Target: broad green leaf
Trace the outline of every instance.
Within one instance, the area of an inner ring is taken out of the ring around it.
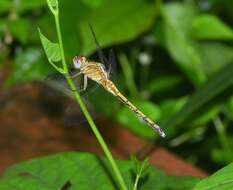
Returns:
[[[41,48],[29,48],[22,52],[23,51],[21,51],[16,54],[16,56],[13,67],[13,72],[10,76],[6,82],[8,83],[6,84],[13,84],[25,82],[35,80],[40,80],[46,76],[46,75],[52,71],[52,67],[49,67],[49,65],[46,66],[46,60],[44,56],[42,55],[44,54]]]
[[[47,39],[40,31],[41,30],[37,30],[39,31],[40,38],[45,52],[48,59],[49,60],[53,62],[57,62],[61,61],[60,49],[59,44],[55,43],[52,42]]]
[[[196,93],[194,93],[180,111],[172,117],[166,122],[162,125],[166,128],[173,128],[174,126],[182,124],[183,121],[188,118],[191,114],[199,109],[199,108],[219,94],[228,88],[232,87],[233,83],[233,66],[232,62],[230,62],[218,72],[213,75],[204,85],[198,89]]]
[[[211,75],[215,72],[216,72],[232,60],[233,60],[233,49],[231,46],[227,45],[217,42],[204,42],[206,43],[202,43],[199,47],[199,52],[202,59],[203,64],[206,74],[210,76]]]
[[[127,108],[128,107],[123,107],[116,116],[116,120],[124,125],[128,128],[130,129],[137,134],[142,136],[146,138],[152,139],[156,137],[155,131],[154,131],[140,118],[132,111]],[[138,107],[142,112],[155,122],[157,122],[160,117],[160,112],[159,107],[152,103],[153,102],[143,101],[133,101],[134,105]]]
[[[123,5],[121,1],[115,0],[110,1],[104,1],[99,7],[92,11],[90,13],[82,22],[81,29],[81,37],[83,40],[82,53],[87,54],[93,52],[96,48],[93,38],[91,34],[88,25],[88,21],[92,24],[96,34],[98,40],[103,47],[114,44],[130,41],[150,28],[154,21],[155,17],[157,13],[154,3],[142,0],[126,0]]]
[[[10,168],[5,172],[4,176],[0,178],[0,189],[9,190],[15,189],[24,190],[60,190],[65,188],[66,185],[69,190],[85,190],[90,189],[113,190],[117,189],[113,176],[113,172],[106,159],[101,158],[87,153],[77,153],[71,152],[69,153],[64,153],[55,155],[32,160],[16,165]],[[144,177],[140,184],[140,190],[146,190],[151,189],[162,190],[166,189],[173,190],[184,190],[191,189],[199,180],[192,177],[177,177],[167,176],[162,172],[150,166],[145,172]],[[117,163],[129,189],[132,189],[133,185],[132,170],[133,172],[133,163],[129,161],[122,161],[118,160]]]
[[[169,52],[178,65],[194,84],[198,85],[204,82],[206,78],[203,68],[202,62],[197,50],[197,44],[189,36],[191,28],[190,24],[195,15],[197,14],[194,7],[188,4],[178,3],[169,3],[163,6],[162,13],[164,22],[164,26],[165,40],[166,46]]]
[[[150,81],[148,89],[149,92],[153,94],[154,93],[159,93],[170,89],[175,87],[177,85],[181,83],[182,82],[182,78],[181,77],[177,75],[172,75],[174,76],[170,75],[172,76],[163,76],[155,79],[151,81]]]
[[[230,164],[222,169],[218,171],[217,172],[206,179],[202,180],[198,183],[196,185],[192,190],[228,190],[233,189],[233,163]]]
[[[126,0],[123,7],[122,2],[115,0],[109,1],[105,0],[98,6],[96,8],[92,8],[81,1],[66,0],[59,2],[60,12],[59,10],[63,42],[64,43],[65,53],[68,63],[72,63],[72,58],[76,55],[88,55],[92,53],[97,49],[89,28],[88,23],[92,24],[98,40],[101,46],[106,47],[112,45],[130,41],[150,29],[154,22],[157,12],[153,2],[141,0]],[[40,28],[48,34],[52,33],[51,28],[55,31],[55,25],[53,29],[53,20],[47,20]],[[49,39],[53,39],[56,34],[54,31]]]
[[[222,22],[219,18],[214,15],[208,14],[203,14],[205,15],[196,16],[193,21],[192,23],[193,33],[194,37],[198,39],[202,39],[225,40],[233,39],[233,30]]]

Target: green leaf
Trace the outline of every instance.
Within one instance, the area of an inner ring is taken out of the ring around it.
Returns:
[[[132,156],[131,159],[134,165],[134,169],[136,174],[137,175],[141,176],[146,170],[149,166],[149,159],[147,158],[141,162],[142,161],[140,161],[134,156]]]
[[[192,24],[193,32],[192,32],[195,38],[203,40],[203,39],[212,40],[229,40],[233,39],[233,30],[222,22],[219,18],[214,15],[208,14],[203,14],[205,15],[196,16],[193,21]]]
[[[82,53],[87,55],[97,48],[95,44],[89,28],[87,24],[89,22],[92,24],[98,40],[103,47],[114,44],[118,44],[124,42],[130,41],[150,28],[154,21],[157,12],[154,4],[143,0],[129,0],[124,2],[123,5],[121,1],[115,0],[110,1],[105,1],[97,8],[90,12],[90,13],[86,19],[82,20],[81,29],[81,39],[83,40]]]
[[[149,84],[148,91],[153,94],[154,93],[159,93],[170,89],[175,87],[177,85],[181,83],[182,82],[182,78],[180,76],[176,75],[171,75],[167,76],[163,76],[155,79],[151,81],[150,82]]]
[[[39,34],[42,44],[43,47],[45,52],[48,59],[49,60],[53,62],[57,62],[61,61],[61,57],[59,44],[55,43],[52,42],[47,39],[40,31],[41,30],[37,30],[39,31]]]
[[[230,164],[222,169],[218,171],[206,179],[202,180],[198,183],[197,184],[192,190],[228,190],[233,189],[233,163]]]
[[[205,71],[206,74],[210,76],[211,75],[215,72],[216,72],[232,60],[233,60],[233,49],[231,46],[223,44],[224,43],[214,42],[204,42],[206,43],[202,43],[199,47],[199,52],[202,59],[203,64]]]
[[[197,50],[197,44],[189,36],[191,28],[190,24],[192,20],[196,14],[195,8],[189,4],[177,3],[169,3],[163,6],[162,12],[164,23],[165,43],[168,50],[171,55],[177,64],[194,84],[198,85],[204,82],[206,78],[203,68],[202,62]]]
[[[106,160],[102,158],[86,153],[77,153],[71,152],[69,153],[64,153],[55,155],[32,160],[16,165],[8,169],[0,180],[0,189],[9,190],[15,189],[24,190],[60,190],[67,186],[69,190],[82,190],[91,189],[112,190],[116,189],[116,185],[112,177],[112,169]],[[150,166],[146,171],[144,179],[140,185],[140,190],[146,190],[151,189],[162,190],[166,189],[173,190],[184,190],[191,189],[199,180],[195,178],[179,177],[171,177],[166,175],[162,172]],[[129,161],[122,161],[118,160],[117,163],[129,188],[132,189],[134,181],[133,182],[132,175],[133,163]],[[179,184],[175,184],[178,180]]]
[[[137,134],[150,139],[154,139],[156,136],[155,132],[140,118],[132,111],[126,107],[123,107],[116,116],[116,120],[124,125],[128,128],[129,128]],[[145,101],[133,101],[133,104],[139,108],[139,110],[140,110],[151,119],[156,122],[159,118],[160,116],[160,112],[159,107],[152,103],[153,102]]]
[[[224,67],[218,72],[213,75],[203,86],[199,88],[195,94],[191,97],[190,98],[180,111],[172,117],[162,125],[166,128],[171,128],[178,125],[182,124],[182,122],[190,116],[193,112],[198,111],[199,108],[222,92],[228,88],[232,87],[233,83],[233,65],[231,61],[229,64]]]

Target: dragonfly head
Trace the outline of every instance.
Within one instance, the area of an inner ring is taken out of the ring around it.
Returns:
[[[86,65],[87,61],[87,58],[83,56],[75,56],[73,59],[73,63],[75,68],[78,69],[79,69],[83,66]]]

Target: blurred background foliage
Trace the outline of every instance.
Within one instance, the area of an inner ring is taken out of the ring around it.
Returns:
[[[183,157],[210,172],[215,170],[232,161],[233,157],[233,152],[231,148],[233,144],[232,138],[233,134],[232,126],[233,116],[233,28],[233,0],[185,0],[181,1],[143,0],[127,0],[123,1],[115,0],[60,0],[60,14],[62,33],[67,61],[72,64],[72,56],[81,55],[91,56],[96,51],[94,42],[88,27],[88,23],[92,24],[101,46],[106,50],[114,48],[117,59],[117,83],[123,93],[151,118],[161,124],[168,136],[165,140],[158,139],[150,128],[140,121],[135,115],[116,100],[110,97],[108,101],[101,101],[107,93],[91,95],[98,109],[115,122],[119,122],[144,138],[161,143]],[[39,39],[37,28],[39,27],[48,38],[56,42],[56,35],[52,18],[47,8],[45,0],[0,0],[0,68],[11,68],[11,73],[5,82],[6,86],[17,85],[34,81],[40,81],[55,70],[48,64]]]

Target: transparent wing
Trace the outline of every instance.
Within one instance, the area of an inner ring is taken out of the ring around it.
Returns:
[[[116,61],[116,59],[113,49],[110,49],[108,57],[108,59],[105,55],[96,37],[96,35],[93,28],[91,24],[89,24],[90,29],[96,45],[97,49],[98,56],[101,62],[105,67],[106,68],[109,75],[109,76],[113,76],[113,78],[115,78],[117,66]]]
[[[117,64],[115,54],[112,48],[111,50],[110,48],[108,60],[109,64],[109,68],[108,72],[110,77],[111,78],[115,80],[116,80],[117,68]]]
[[[71,126],[77,126],[82,123],[83,123],[87,122],[81,111],[79,106],[74,100],[74,96],[72,91],[69,87],[64,76],[56,73],[57,74],[51,74],[46,77],[42,82],[44,85],[44,91],[46,91],[45,95],[49,96],[50,101],[51,100],[56,98],[56,96],[63,94],[64,104],[65,109],[64,110],[63,115],[64,121],[64,125],[68,127]],[[82,87],[82,83],[83,81],[81,80],[82,76],[78,77],[75,81],[76,86],[86,105],[88,105],[88,109],[91,113],[94,118],[97,116],[92,105],[89,101],[88,98],[90,94],[94,92],[94,91],[98,86],[96,83],[92,82],[91,87],[90,87],[85,91],[81,91]]]
[[[103,51],[96,37],[96,35],[93,28],[91,24],[89,24],[89,27],[91,31],[93,37],[96,45],[98,56],[102,64],[104,64],[104,66],[105,66],[108,71],[110,67],[110,64],[106,56],[105,56]]]

